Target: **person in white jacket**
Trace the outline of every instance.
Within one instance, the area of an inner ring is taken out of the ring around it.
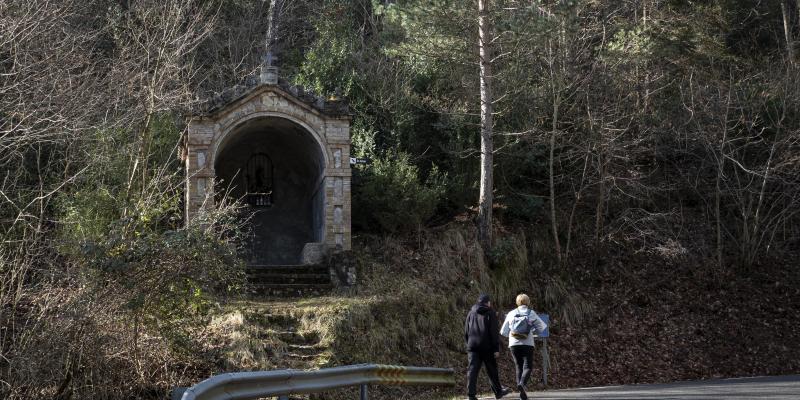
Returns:
[[[547,324],[530,308],[530,298],[525,294],[519,294],[516,299],[517,308],[513,310],[509,311],[501,328],[500,334],[509,338],[509,347],[514,359],[516,369],[517,387],[520,393],[521,400],[527,400],[527,394],[525,390],[525,386],[530,378],[533,358],[534,340],[534,334],[541,333],[547,328]]]

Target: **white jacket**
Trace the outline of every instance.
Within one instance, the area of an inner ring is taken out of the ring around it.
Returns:
[[[541,333],[547,328],[547,324],[532,310],[530,310],[527,306],[523,305],[515,309],[509,311],[501,328],[500,334],[509,338],[509,347],[520,345],[534,346],[534,335]],[[533,328],[528,336],[523,341],[510,336],[511,327],[511,323],[515,316],[519,315],[522,316],[528,315],[530,311],[529,321],[533,326]]]

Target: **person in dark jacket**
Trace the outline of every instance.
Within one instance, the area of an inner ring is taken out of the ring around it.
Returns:
[[[468,371],[467,375],[468,381],[467,392],[469,400],[477,400],[477,377],[481,367],[485,364],[491,388],[498,400],[511,391],[503,388],[500,383],[496,359],[499,355],[500,346],[499,329],[497,316],[491,305],[490,297],[486,294],[481,294],[467,316],[465,323],[465,331],[464,335],[468,354]]]

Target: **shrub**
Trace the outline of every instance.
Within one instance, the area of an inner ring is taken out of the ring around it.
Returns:
[[[139,231],[130,227],[130,221],[120,220],[108,234],[94,241],[84,242],[81,254],[85,283],[94,288],[93,292],[124,305],[134,322],[154,329],[172,340],[177,345],[185,344],[190,335],[183,325],[194,325],[204,318],[217,298],[238,292],[244,281],[244,270],[242,261],[238,258],[236,245],[231,236],[231,229],[236,227],[234,217],[217,216],[211,219],[218,221],[218,225],[192,225],[182,230],[154,231]]]
[[[353,190],[354,225],[364,230],[394,232],[410,231],[418,228],[433,216],[445,192],[446,175],[433,168],[424,181],[420,179],[419,169],[410,162],[408,155],[402,154],[393,159],[385,158],[377,159],[367,168],[357,170],[356,183]]]
[[[79,283],[94,300],[120,304],[120,317],[133,321],[137,332],[141,329],[165,337],[179,349],[191,335],[182,325],[192,325],[205,316],[216,295],[224,295],[239,287],[243,278],[243,269],[237,255],[238,224],[234,207],[227,206],[203,215],[203,221],[182,229],[183,216],[182,197],[183,175],[173,151],[181,133],[170,114],[154,115],[148,128],[151,145],[145,159],[136,169],[130,166],[131,159],[117,156],[114,147],[136,149],[135,135],[125,130],[104,130],[96,132],[98,140],[84,144],[86,151],[99,155],[70,189],[57,197],[54,203],[58,221],[57,244],[59,255],[70,264],[77,267]]]

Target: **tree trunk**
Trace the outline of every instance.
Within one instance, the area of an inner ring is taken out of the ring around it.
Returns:
[[[747,261],[747,266],[750,267],[754,264],[758,250],[758,246],[760,242],[757,238],[761,235],[760,228],[760,220],[762,207],[764,203],[765,192],[769,177],[771,163],[775,150],[777,144],[773,143],[769,155],[765,169],[754,215],[752,234],[751,238],[748,244]]]
[[[723,242],[721,215],[721,203],[722,189],[721,185],[725,166],[725,147],[727,140],[727,128],[728,114],[730,107],[730,91],[728,95],[724,117],[722,121],[722,137],[719,146],[719,152],[717,162],[717,172],[715,184],[715,202],[716,234],[716,254],[719,271],[721,274],[724,265],[723,252],[724,243]]]
[[[593,241],[593,251],[597,253],[603,229],[604,221],[604,214],[606,191],[606,163],[602,140],[601,137],[600,148],[598,152],[598,160],[599,182],[597,194],[597,200],[595,210],[595,231]]]
[[[556,256],[559,263],[562,262],[561,248],[558,233],[557,217],[555,203],[554,172],[554,154],[555,140],[557,132],[557,127],[559,114],[560,94],[554,83],[553,112],[552,131],[551,131],[549,147],[549,158],[548,162],[549,172],[550,210],[552,232],[554,241]]]
[[[791,26],[790,19],[789,8],[786,0],[781,0],[780,4],[782,13],[784,30],[785,37],[787,50],[787,54],[791,63],[794,63],[795,59],[794,48],[794,42],[792,38]]]
[[[720,273],[723,267],[723,248],[721,224],[721,188],[722,168],[725,166],[722,160],[722,156],[720,153],[720,160],[718,164],[718,168],[715,187],[715,208],[716,230],[716,248],[717,262]]]
[[[586,175],[589,163],[590,154],[590,147],[587,145],[587,153],[584,159],[584,165],[582,174],[578,189],[575,193],[575,197],[568,220],[567,225],[566,243],[564,251],[564,260],[568,262],[570,253],[571,245],[572,231],[575,214],[582,197]],[[591,127],[591,120],[590,125]]]
[[[491,44],[492,38],[489,14],[489,0],[478,0],[479,22],[480,87],[481,109],[481,167],[478,224],[479,241],[485,253],[491,251],[492,241],[493,163],[493,141],[492,137],[493,121],[492,115],[493,111],[491,85],[492,80],[491,69]]]

